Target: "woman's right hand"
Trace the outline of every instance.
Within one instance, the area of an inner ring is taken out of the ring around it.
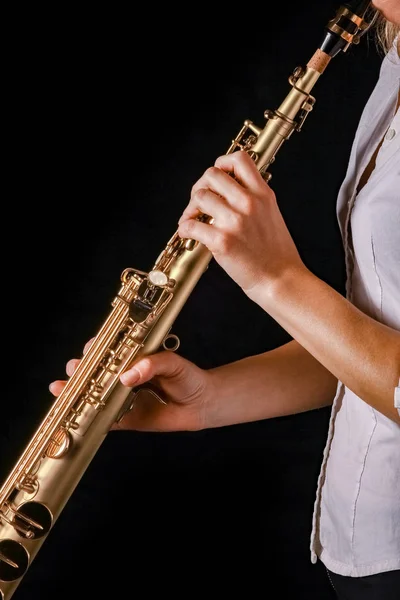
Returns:
[[[166,403],[162,403],[152,394],[141,391],[135,401],[132,409],[117,423],[112,426],[113,430],[168,431],[190,430],[194,431],[207,428],[207,408],[213,397],[213,380],[211,372],[202,369],[186,359],[170,351],[162,351],[155,354],[141,358],[129,369],[120,376],[121,383],[132,388],[151,382],[151,386]],[[58,396],[66,384],[65,380],[52,381],[49,387],[52,394]],[[66,366],[66,372],[69,377],[73,374],[81,359],[71,359]],[[89,340],[84,349],[85,355],[93,340]]]

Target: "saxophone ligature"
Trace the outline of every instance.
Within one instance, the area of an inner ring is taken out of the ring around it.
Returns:
[[[142,390],[126,388],[119,380],[119,375],[141,357],[163,349],[176,351],[180,340],[170,332],[173,323],[211,260],[212,255],[206,247],[196,241],[180,239],[177,231],[168,242],[149,273],[127,267],[122,274],[119,290],[111,304],[112,308],[78,367],[54,402],[0,490],[0,600],[10,600],[67,502],[112,426],[131,408],[135,397]],[[268,170],[282,144],[296,131],[300,131],[316,100],[310,92],[333,57],[357,43],[367,28],[369,1],[358,1],[343,4],[326,26],[321,43],[305,67],[297,67],[289,78],[290,90],[279,107],[264,113],[266,123],[262,129],[247,119],[226,153],[244,151],[250,154],[266,181],[272,176]]]

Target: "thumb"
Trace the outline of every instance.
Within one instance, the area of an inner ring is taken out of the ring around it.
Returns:
[[[136,364],[120,375],[120,379],[123,384],[130,387],[139,385],[159,376],[166,378],[186,378],[188,368],[193,367],[190,362],[178,355],[170,351],[163,351],[153,355],[139,359]]]

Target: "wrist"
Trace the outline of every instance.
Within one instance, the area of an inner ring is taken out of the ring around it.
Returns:
[[[208,429],[217,427],[221,425],[220,420],[219,398],[223,392],[223,378],[220,374],[221,367],[217,367],[206,370],[207,383],[203,399],[202,408],[201,429]]]
[[[208,381],[207,392],[204,397],[203,414],[203,429],[222,427],[242,422],[247,420],[246,416],[248,401],[248,391],[249,383],[245,372],[243,369],[243,361],[234,361],[236,362],[226,364],[207,370]],[[245,398],[244,402],[241,400]]]
[[[276,277],[266,277],[246,292],[249,298],[269,313],[276,306],[283,301],[289,300],[299,295],[302,291],[306,289],[311,279],[315,277],[302,262],[300,264],[287,268]]]

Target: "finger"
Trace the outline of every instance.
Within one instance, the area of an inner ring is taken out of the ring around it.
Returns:
[[[135,401],[132,409],[126,412],[121,419],[120,419],[111,426],[111,430],[122,430],[126,429],[130,430],[151,431],[157,430],[157,418],[164,405],[159,402],[155,397],[143,390],[139,393],[143,397]]]
[[[141,384],[150,380],[157,376],[162,376],[168,378],[177,377],[183,373],[185,361],[180,356],[168,351],[163,351],[141,359],[133,366],[123,373],[120,377],[121,382],[129,387]]]
[[[83,355],[85,355],[94,341],[95,339],[95,337],[92,337],[85,345],[83,351]]]
[[[202,188],[208,189],[226,199],[231,205],[240,205],[240,197],[243,192],[243,188],[239,182],[223,170],[214,166],[207,169],[201,178],[193,185],[191,192],[191,198]]]
[[[193,239],[203,244],[212,252],[216,251],[223,246],[220,244],[221,232],[215,226],[201,222],[195,219],[189,219],[180,223],[178,230],[179,236],[184,239]]]
[[[65,386],[67,382],[65,381],[60,380],[56,380],[49,385],[49,389],[51,393],[55,396],[57,396],[61,393]]]
[[[224,222],[229,218],[231,211],[225,200],[220,196],[214,193],[210,189],[201,188],[193,195],[191,200],[182,215],[178,223],[180,223],[188,219],[195,218],[202,213],[212,217],[220,222]]]
[[[66,368],[66,372],[68,376],[72,376],[77,367],[80,362],[80,359],[72,359],[67,363]]]
[[[239,151],[218,157],[215,162],[215,166],[225,172],[231,173],[243,187],[250,189],[257,189],[261,186],[265,190],[266,182],[262,177],[254,161],[246,151]]]

